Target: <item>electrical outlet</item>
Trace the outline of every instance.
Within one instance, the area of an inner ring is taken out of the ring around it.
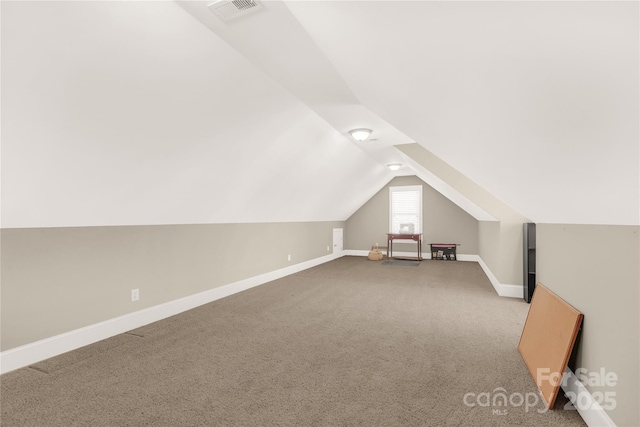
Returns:
[[[135,289],[131,290],[131,301],[138,301],[139,299],[139,289]]]
[[[291,256],[289,253],[288,257],[288,261],[291,261]]]
[[[328,244],[326,248],[328,249],[326,249],[328,253],[330,251],[330,247]]]

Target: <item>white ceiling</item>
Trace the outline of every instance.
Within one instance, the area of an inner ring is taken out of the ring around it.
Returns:
[[[393,145],[417,142],[534,222],[639,224],[640,180],[638,61],[639,20],[637,2],[527,2],[267,1],[260,12],[224,24],[206,8],[208,2],[2,2],[2,227],[344,220],[394,176],[384,165],[406,158]],[[361,144],[348,138],[348,129],[370,126],[376,141]],[[415,174],[410,162],[396,174]],[[444,194],[452,190],[440,182]]]
[[[639,77],[639,2],[412,2],[375,1],[369,2],[295,2],[287,4],[363,104],[410,137],[534,222],[638,224],[640,220]]]

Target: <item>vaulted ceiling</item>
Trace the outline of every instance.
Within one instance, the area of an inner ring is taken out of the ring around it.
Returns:
[[[395,175],[419,174],[419,166],[395,146],[414,143],[534,222],[639,224],[640,214],[639,10],[637,2],[595,2],[265,1],[257,12],[225,22],[210,11],[207,2],[2,2],[2,227],[344,220]],[[438,188],[479,219],[488,219],[481,207],[470,206],[445,178]],[[347,132],[355,127],[373,128],[372,141],[355,142]],[[385,164],[400,161],[406,165],[395,173]]]

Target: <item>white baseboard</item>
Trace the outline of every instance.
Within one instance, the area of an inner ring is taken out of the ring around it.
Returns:
[[[611,419],[603,408],[571,370],[568,367],[565,371],[562,388],[565,393],[572,401],[575,399],[574,406],[587,425],[590,427],[616,427],[616,425]]]
[[[111,319],[64,333],[8,350],[0,352],[0,373],[6,373],[52,357],[105,339],[180,313],[242,291],[310,268],[341,257],[344,253],[337,253],[324,256],[267,273],[245,279],[209,290]]]
[[[477,262],[478,255],[461,254],[457,254],[456,256],[458,261],[475,262]]]
[[[367,257],[369,252],[368,250],[345,250],[343,255],[350,256],[362,256]],[[417,252],[404,252],[394,251],[394,256],[403,257],[416,257]],[[456,258],[460,261],[475,261],[475,259],[470,259],[476,255],[458,254]],[[426,253],[422,252],[422,258],[426,260],[431,260],[431,253]],[[386,249],[380,249],[381,252],[386,255],[387,253]]]
[[[370,251],[367,250],[345,250],[344,253],[345,256],[360,256],[367,257]],[[394,255],[401,257],[416,257],[417,252],[402,252],[394,251]],[[430,259],[431,255],[430,253],[422,253],[422,259]],[[381,252],[386,255],[387,252],[386,249],[380,249]]]
[[[505,284],[499,282],[499,281],[479,255],[472,255],[475,261],[477,261],[489,279],[497,294],[504,297],[523,298],[523,285]]]
[[[504,297],[519,298],[524,298],[524,293],[523,286],[519,285],[509,284],[501,284],[500,287],[499,295]]]
[[[346,256],[362,256],[367,257],[369,252],[370,251],[360,250],[351,250],[345,249],[342,253]],[[381,251],[382,253],[386,253],[386,251],[382,250]]]

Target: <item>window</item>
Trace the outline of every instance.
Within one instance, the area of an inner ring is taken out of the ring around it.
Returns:
[[[418,234],[422,233],[422,185],[415,185],[413,186],[389,187],[390,225],[389,224],[390,233],[399,234],[397,233]]]

